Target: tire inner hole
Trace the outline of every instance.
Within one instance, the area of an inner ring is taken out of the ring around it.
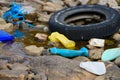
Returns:
[[[96,12],[81,12],[79,13],[73,14],[68,16],[64,19],[65,23],[71,25],[86,25],[99,23],[105,20],[106,20],[106,16],[103,14]]]

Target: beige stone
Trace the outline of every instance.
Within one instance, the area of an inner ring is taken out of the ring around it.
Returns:
[[[94,60],[98,60],[101,59],[101,56],[104,50],[103,48],[98,48],[90,50],[89,51],[89,55],[90,59]]]
[[[107,80],[105,76],[99,76],[94,79],[96,80]]]
[[[0,25],[3,24],[7,24],[5,20],[2,18],[0,18]]]
[[[115,33],[113,36],[113,40],[114,39],[118,41],[120,40],[120,34],[119,33]]]
[[[104,5],[108,5],[110,7],[114,7],[118,6],[118,4],[116,0],[99,0],[99,3],[98,4]]]
[[[38,21],[43,22],[48,22],[51,15],[44,14],[40,14],[38,20]]]
[[[63,8],[62,7],[51,2],[46,2],[44,6],[43,7],[44,12],[45,11],[54,12],[59,10]]]
[[[25,48],[26,54],[34,56],[38,56],[41,55],[44,50],[44,47],[38,47],[35,45],[29,45],[31,46],[26,46]]]
[[[98,4],[99,0],[89,0],[87,4]]]
[[[79,3],[74,1],[75,0],[65,0],[65,4],[69,6],[75,6]]]
[[[84,5],[88,3],[88,1],[91,1],[89,0],[78,0],[80,1],[82,5]]]
[[[42,41],[46,41],[47,39],[47,35],[46,34],[38,33],[34,36],[37,38]]]
[[[9,24],[1,24],[0,26],[0,30],[3,30],[7,32],[12,32],[14,28],[13,24],[11,23],[7,23]]]

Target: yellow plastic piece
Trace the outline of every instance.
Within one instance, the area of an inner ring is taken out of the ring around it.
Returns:
[[[56,38],[59,33],[58,32],[54,32],[47,38],[49,38],[51,42],[59,42],[58,38],[57,40]]]
[[[70,40],[62,34],[61,34],[57,32],[53,32],[48,38],[51,40],[49,41],[56,42],[61,42],[64,46],[66,48],[70,49],[74,49],[75,47],[75,42],[71,40]]]

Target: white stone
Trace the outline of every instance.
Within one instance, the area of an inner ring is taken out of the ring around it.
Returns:
[[[80,65],[81,68],[83,68],[88,71],[97,75],[102,75],[106,73],[106,68],[104,63],[102,62],[81,62]]]
[[[104,47],[105,40],[103,39],[101,39],[93,38],[89,40],[89,45],[90,45],[98,47]]]

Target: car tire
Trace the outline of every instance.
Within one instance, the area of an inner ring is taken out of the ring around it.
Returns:
[[[109,36],[113,34],[117,31],[118,31],[118,30],[120,26],[120,17],[119,12],[114,9],[112,9],[112,8],[100,5],[81,5],[83,6],[79,6],[67,8],[61,10],[57,12],[52,15],[49,21],[49,26],[50,32],[58,32],[62,34],[63,34],[70,39],[75,41],[84,40],[88,40],[92,38],[104,38]],[[72,25],[65,23],[65,19],[70,16],[72,15],[79,14],[81,13],[96,13],[101,14],[105,16],[105,20],[101,22],[93,24],[83,25]]]

